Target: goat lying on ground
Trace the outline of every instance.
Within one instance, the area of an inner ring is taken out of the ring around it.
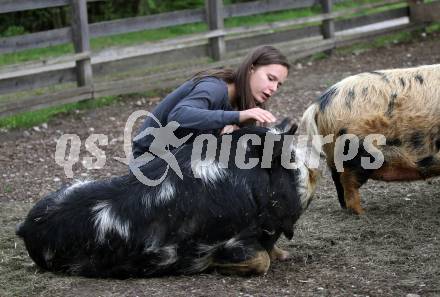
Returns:
[[[326,135],[345,136],[349,140],[355,141],[349,144],[344,141],[336,142],[334,137],[329,143],[322,142],[317,146],[322,146],[335,184],[339,201],[342,207],[347,207],[357,214],[364,212],[360,204],[359,188],[369,179],[388,181],[406,181],[424,179],[440,175],[440,65],[431,65],[412,68],[375,71],[348,77],[332,86],[320,97],[318,102],[309,107],[303,115],[302,124],[306,127],[309,135]],[[338,167],[338,154],[347,155],[351,145],[359,140],[359,149],[356,156]],[[384,160],[382,166],[366,166],[368,159]],[[377,137],[373,142],[367,137],[374,134],[382,134],[384,138]],[[337,169],[342,166],[343,171]]]
[[[251,169],[240,169],[233,163],[236,147],[246,145],[247,158],[262,157],[263,147],[239,142],[241,136],[255,134],[264,140],[269,129],[258,127],[243,128],[231,133],[231,155],[228,168],[220,166],[218,156],[212,165],[204,166],[203,161],[191,159],[193,144],[185,144],[174,153],[182,169],[183,180],[171,171],[162,183],[154,187],[143,185],[132,174],[107,180],[78,183],[69,187],[64,187],[42,199],[31,209],[25,221],[17,227],[17,233],[24,241],[30,256],[40,267],[52,271],[91,277],[112,277],[121,278],[173,274],[189,274],[214,269],[224,273],[251,274],[264,274],[270,266],[270,253],[276,252],[273,246],[282,233],[289,239],[293,237],[293,225],[309,202],[311,195],[307,168],[300,165],[298,169],[286,169],[281,166],[281,149],[285,136],[295,134],[296,126],[281,135],[281,140],[274,143],[271,168],[255,167]],[[166,164],[161,159],[157,158],[140,169],[150,179],[162,176]],[[198,174],[202,178],[195,178],[194,173]]]

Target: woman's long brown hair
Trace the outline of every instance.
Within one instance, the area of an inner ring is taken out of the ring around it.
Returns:
[[[290,69],[290,65],[287,59],[279,50],[272,46],[264,45],[266,46],[261,46],[252,51],[242,62],[236,70],[230,69],[231,68],[205,70],[197,73],[191,78],[196,81],[197,81],[205,77],[211,76],[212,77],[216,77],[223,80],[229,84],[234,82],[237,96],[235,103],[238,110],[244,110],[256,107],[257,106],[264,108],[266,107],[263,105],[257,105],[252,95],[249,80],[252,67],[255,69],[261,66],[276,64],[284,66],[289,70]]]

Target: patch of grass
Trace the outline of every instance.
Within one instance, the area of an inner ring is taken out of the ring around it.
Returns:
[[[344,54],[356,53],[358,54],[369,50],[375,48],[379,48],[388,46],[400,43],[409,42],[414,39],[415,34],[420,34],[420,31],[409,32],[405,31],[404,32],[400,32],[377,37],[372,41],[368,42],[364,42],[356,43],[354,45],[346,47],[336,49],[337,53]]]
[[[11,185],[4,185],[4,187],[3,192],[6,193],[12,193],[13,189]]]
[[[225,27],[229,28],[241,26],[249,26],[280,21],[297,18],[305,17],[318,14],[320,13],[319,8],[320,7],[315,6],[308,8],[301,9],[289,10],[277,12],[272,12],[254,16],[232,17],[225,20]]]
[[[320,5],[316,5],[307,8],[287,10],[283,11],[266,13],[254,16],[233,17],[225,20],[225,27],[229,28],[231,27],[256,25],[264,23],[268,23],[292,19],[313,16],[321,13],[321,9]],[[347,1],[335,4],[333,8],[334,11],[340,11],[340,10],[358,7],[365,4],[381,2],[381,0],[360,0],[358,1]],[[383,7],[380,11],[387,10],[393,8],[404,6],[404,3],[395,5]],[[357,15],[362,15],[367,13],[376,12],[377,9],[366,10],[366,11],[362,13],[358,13]]]
[[[30,127],[46,122],[50,119],[59,114],[63,113],[67,113],[74,110],[80,110],[96,108],[109,105],[119,100],[120,97],[116,96],[108,96],[97,99],[91,100],[87,100],[76,103],[71,103],[60,106],[45,109],[36,111],[26,112],[4,118],[0,118],[0,127],[8,129],[22,128],[26,128]]]
[[[0,57],[0,66],[4,65],[8,65],[31,61],[36,60],[40,60],[45,59],[51,57],[55,57],[64,55],[74,53],[73,46],[72,44],[61,44],[63,45],[58,45],[45,48],[38,48],[26,50],[18,52],[9,53],[1,54]]]
[[[392,44],[406,43],[410,42],[414,40],[414,38],[418,38],[423,31],[423,29],[410,32],[412,31],[405,31],[392,34],[388,34],[383,36],[376,37],[373,41],[367,42],[362,42],[356,43],[350,46],[335,49],[339,54],[344,55],[353,53],[358,54],[368,51],[371,49],[391,46]],[[440,32],[440,22],[434,22],[425,28],[425,32],[429,34]],[[324,53],[317,53],[312,56],[310,60],[319,60],[327,58],[327,55]]]
[[[427,33],[431,33],[440,32],[440,22],[435,22],[426,27],[426,29],[425,29]]]
[[[378,37],[374,39],[372,46],[373,48],[377,48],[389,46],[393,44],[402,43],[408,42],[412,40],[414,36],[414,33],[405,31],[406,32],[401,32],[389,35],[383,36]]]
[[[310,59],[313,61],[320,60],[322,60],[328,58],[328,55],[326,53],[322,52],[318,53],[316,53],[312,55]]]
[[[1,32],[0,33],[0,37],[8,37],[12,36],[21,35],[28,33],[23,26],[9,26],[5,31]]]
[[[397,9],[408,5],[405,3],[395,3],[397,4],[393,4],[381,7],[367,9],[361,12],[359,12],[351,14],[348,14],[345,16],[337,19],[346,19],[373,13],[378,13],[393,9]],[[375,3],[380,1],[356,1],[356,4],[351,1],[347,2],[345,2],[338,4],[335,5],[335,11],[346,9],[354,8],[362,5]]]
[[[28,128],[47,122],[51,119],[61,114],[65,114],[77,110],[82,110],[93,109],[113,104],[121,100],[126,100],[135,99],[141,97],[162,97],[171,91],[168,87],[167,89],[160,89],[139,93],[135,93],[117,96],[108,96],[95,99],[86,100],[75,103],[71,103],[58,106],[35,111],[21,113],[16,115],[0,118],[0,128],[10,129],[23,128]]]
[[[395,4],[384,7],[381,7],[368,9],[362,12],[352,13],[354,14],[348,14],[342,17],[337,18],[337,20],[340,20],[349,19],[366,15],[371,14],[376,14],[387,11],[388,10],[401,8],[406,6],[406,4],[404,3],[397,3],[399,4]]]
[[[98,51],[109,47],[116,46],[127,46],[136,44],[144,42],[149,42],[172,38],[181,36],[187,34],[192,34],[207,31],[208,27],[205,23],[194,23],[192,24],[188,24],[152,30],[147,30],[136,32],[127,33],[109,36],[101,37],[91,39],[90,44],[93,51]]]
[[[12,93],[0,94],[0,103],[5,103],[13,101],[21,100],[27,98],[35,96],[39,96],[47,94],[52,94],[64,90],[77,87],[77,82],[67,82],[65,83],[53,84],[48,86],[27,90],[19,91]]]

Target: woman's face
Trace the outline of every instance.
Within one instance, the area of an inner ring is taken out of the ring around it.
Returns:
[[[250,81],[250,86],[251,92],[254,98],[257,103],[263,103],[267,101],[277,90],[284,82],[288,74],[288,70],[285,66],[277,64],[269,64],[271,65],[260,66],[256,68],[251,68]]]

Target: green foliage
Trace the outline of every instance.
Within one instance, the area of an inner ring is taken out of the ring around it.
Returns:
[[[54,29],[68,26],[70,23],[69,11],[70,11],[69,7],[57,7],[51,8],[39,9],[15,12],[10,13],[0,14],[0,36],[6,36],[19,35],[28,32],[35,32]],[[20,27],[23,29],[17,30],[16,28]]]
[[[156,7],[158,8],[157,12],[171,11],[175,10],[179,10],[191,8],[197,8],[204,7],[204,0],[163,0],[157,1],[149,0],[152,2],[156,2]]]
[[[0,37],[8,37],[12,36],[25,34],[26,32],[25,28],[22,26],[17,26],[13,25],[5,29],[6,30],[0,33]]]

